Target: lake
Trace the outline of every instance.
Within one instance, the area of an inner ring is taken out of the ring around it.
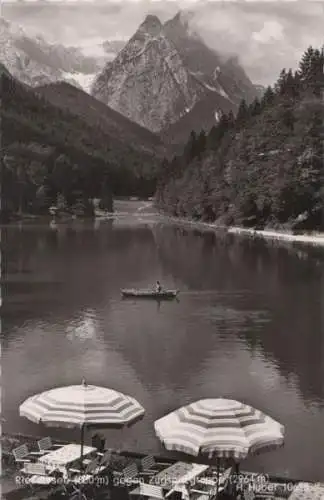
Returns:
[[[243,468],[312,480],[323,480],[324,428],[324,251],[278,246],[250,239],[193,230],[163,220],[142,210],[93,223],[73,222],[69,224],[26,224],[2,228],[3,265],[5,270],[2,289],[2,407],[4,431],[75,438],[73,431],[47,430],[19,417],[18,406],[29,395],[55,386],[80,383],[83,377],[91,384],[108,386],[136,397],[146,409],[145,419],[128,430],[105,432],[110,446],[144,452],[164,451],[153,431],[153,421],[174,409],[197,399],[222,396],[242,400],[266,412],[286,426],[286,443],[283,449],[245,460]],[[121,300],[120,289],[124,287],[147,287],[158,279],[166,286],[180,289],[179,301],[158,304],[153,301]]]

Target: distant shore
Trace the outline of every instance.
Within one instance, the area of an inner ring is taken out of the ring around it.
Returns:
[[[281,231],[273,229],[269,229],[259,230],[251,228],[246,228],[235,226],[227,226],[214,223],[210,223],[199,221],[168,216],[165,217],[170,221],[203,230],[211,230],[217,232],[222,232],[239,236],[257,238],[268,240],[295,243],[300,243],[315,246],[324,246],[324,232],[322,233],[314,231],[305,233],[295,234],[291,231]]]
[[[106,211],[103,217],[103,213],[97,212],[94,218],[109,218],[120,215],[133,213],[145,215],[146,210],[154,208],[158,211],[155,213],[163,216],[163,219],[174,223],[192,227],[197,229],[232,234],[237,236],[257,238],[272,241],[277,241],[294,244],[295,243],[320,247],[324,247],[324,232],[312,231],[295,233],[291,231],[278,230],[269,228],[261,230],[252,228],[247,228],[236,226],[226,226],[215,222],[211,223],[187,218],[174,217],[159,211],[154,206],[154,204],[151,200],[125,199],[121,200],[115,200],[116,203],[115,212],[108,214]],[[50,216],[41,216],[25,214],[19,219],[15,218],[10,223],[25,222],[35,222],[41,220],[55,220],[58,222],[65,222],[76,219],[72,216],[54,219]],[[129,210],[136,206],[135,212]],[[83,218],[78,218],[78,220],[83,220]]]
[[[294,243],[301,243],[311,245],[320,246],[324,246],[324,233],[313,232],[313,233],[294,234],[291,232],[285,232],[267,229],[263,230],[256,230],[247,228],[233,227],[228,228],[228,233],[237,235],[257,237],[265,239],[276,240]]]

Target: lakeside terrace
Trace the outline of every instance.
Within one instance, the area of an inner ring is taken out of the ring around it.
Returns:
[[[237,475],[228,475],[228,470],[221,472],[218,493],[215,488],[215,480],[216,468],[196,459],[183,461],[162,457],[150,457],[134,452],[112,450],[108,452],[110,457],[108,465],[99,476],[96,481],[85,481],[82,488],[64,488],[64,482],[58,481],[44,487],[33,487],[24,480],[25,476],[21,471],[23,464],[16,463],[12,454],[12,450],[23,444],[27,444],[29,450],[37,450],[37,438],[32,436],[18,435],[2,435],[1,440],[2,454],[1,497],[5,500],[51,500],[65,498],[107,500],[134,500],[143,498],[179,500],[184,498],[182,484],[190,482],[190,492],[186,499],[191,500],[206,500],[242,498],[248,500],[260,500],[264,499],[281,500],[288,498],[292,500],[324,500],[324,484],[306,482],[295,479],[272,477],[261,474],[242,471]],[[63,447],[80,446],[64,441],[57,441],[56,444]],[[235,492],[232,487],[234,483],[237,487]]]

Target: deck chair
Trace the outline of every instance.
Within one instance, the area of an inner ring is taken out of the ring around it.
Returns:
[[[10,442],[4,441],[1,440],[1,453],[2,459],[7,460],[8,464],[12,464],[14,457],[12,452],[13,448],[13,446]]]
[[[48,475],[45,464],[43,464],[39,462],[34,462],[30,463],[26,462],[21,470],[20,468],[20,472],[26,475],[35,475],[44,476]]]
[[[70,492],[69,493],[67,489],[66,491],[69,496],[68,495],[69,500],[88,500],[85,494],[78,488],[76,488],[73,484],[72,487],[72,491]]]
[[[195,495],[195,499],[198,500],[211,500],[211,499],[216,497],[216,493],[213,491],[209,492],[208,490],[200,490],[196,489],[192,488],[194,489],[190,489],[190,496],[192,497],[194,493]]]
[[[215,492],[217,489],[218,494],[223,493],[226,488],[232,474],[232,467],[230,467],[227,469],[219,475],[218,484],[218,489],[217,486],[217,479],[206,478],[202,477],[203,478],[198,479],[197,483],[207,485],[215,489]],[[206,494],[208,494],[207,491]]]
[[[12,454],[13,454],[15,461],[17,465],[27,462],[31,462],[35,459],[38,454],[38,452],[33,452],[29,451],[27,444],[24,444],[12,450]]]
[[[146,483],[140,483],[139,486],[130,492],[130,495],[145,497],[147,497],[151,499],[156,499],[161,500],[165,499],[162,487],[148,484]]]
[[[47,470],[45,465],[37,462],[32,463],[25,463],[23,468],[19,472],[23,474],[26,478],[25,484],[29,486],[33,495],[34,495],[40,490],[50,488],[56,486],[56,478],[48,474]]]
[[[141,474],[154,474],[160,471],[162,467],[165,467],[169,464],[165,464],[158,462],[157,463],[153,455],[146,455],[140,462]]]
[[[91,498],[96,498],[96,491],[97,485],[93,478],[97,476],[103,472],[107,469],[107,465],[101,465],[97,457],[89,463],[84,470],[73,468],[68,468],[68,477],[65,483],[65,495],[68,496],[69,500],[77,500],[81,499],[86,500],[87,496],[85,492],[90,493]]]
[[[137,466],[135,462],[133,462],[121,471],[114,471],[113,473],[114,479],[118,479],[120,487],[121,486],[125,486],[139,482],[139,471]]]
[[[225,489],[227,484],[230,479],[231,475],[232,475],[233,471],[232,467],[227,468],[224,472],[220,474],[219,478],[218,487],[219,485],[218,490],[219,492],[224,490]]]
[[[53,450],[53,449],[62,447],[62,445],[58,444],[53,444],[51,438],[49,437],[45,437],[41,439],[37,442],[37,444],[39,449],[39,453],[41,454],[45,454],[48,453]]]
[[[45,475],[40,475],[36,474],[38,475],[34,475],[29,478],[28,483],[33,487],[45,487],[49,486],[54,485],[56,484],[56,480],[53,476]]]

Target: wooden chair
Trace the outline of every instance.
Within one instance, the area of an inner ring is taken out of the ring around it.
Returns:
[[[130,492],[130,495],[134,496],[147,497],[150,499],[153,499],[164,500],[165,497],[163,491],[162,487],[145,483],[140,483],[139,486]]]
[[[49,437],[45,437],[40,440],[37,443],[39,450],[39,452],[40,454],[44,454],[48,453],[53,450],[53,449],[62,447],[62,445],[58,444],[53,444],[51,438]]]
[[[25,463],[23,468],[19,471],[22,473],[26,475],[35,475],[44,476],[48,475],[47,470],[45,464],[43,464],[39,462],[29,462]]]
[[[35,460],[35,456],[39,455],[39,452],[33,452],[29,451],[27,444],[24,444],[12,450],[12,453],[14,457],[16,464],[19,465],[22,463],[31,462]]]
[[[24,463],[24,468],[20,469],[19,473],[21,473],[26,477],[25,484],[29,486],[33,495],[37,495],[37,493],[44,489],[56,489],[57,483],[55,476],[50,474],[47,470],[45,465],[39,462]]]
[[[121,486],[127,486],[139,482],[139,471],[137,466],[135,462],[133,462],[121,471],[114,471],[113,473],[114,479],[118,479],[120,487]]]
[[[1,440],[1,451],[2,459],[7,460],[8,464],[12,464],[14,457],[12,452],[13,448],[13,446],[10,442]]]
[[[154,474],[158,472],[163,468],[167,466],[169,464],[165,464],[158,462],[157,463],[153,455],[146,455],[140,462],[141,474]]]
[[[90,462],[83,470],[76,468],[68,468],[68,476],[65,483],[65,493],[69,500],[77,500],[81,499],[86,500],[89,493],[91,498],[96,498],[96,490],[100,482],[93,481],[93,478],[99,475],[107,469],[108,465],[101,463],[97,457]],[[103,486],[108,486],[108,484],[103,484]]]

